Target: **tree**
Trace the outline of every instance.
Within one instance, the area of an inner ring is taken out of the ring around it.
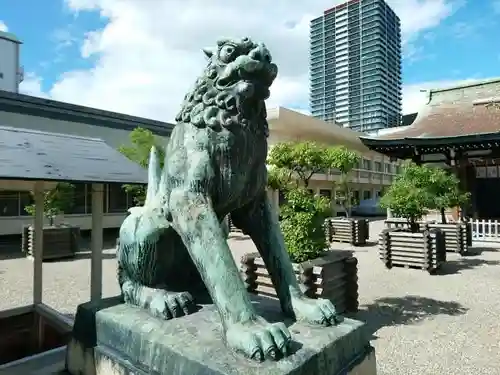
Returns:
[[[430,167],[426,166],[419,166],[413,163],[408,163],[403,169],[402,173],[396,177],[394,181],[380,201],[380,206],[387,209],[390,209],[393,214],[398,217],[406,218],[410,226],[410,229],[414,232],[418,230],[418,226],[417,221],[427,214],[429,209],[434,203],[435,195],[431,188],[429,190],[429,184],[431,180],[432,171]]]
[[[440,210],[441,218],[442,223],[446,223],[445,209],[452,207],[458,207],[467,203],[470,198],[470,193],[466,192],[466,193],[461,192],[460,187],[460,182],[457,176],[441,168],[433,168],[432,175],[431,173],[429,188],[432,189],[432,193],[435,197],[434,204],[429,208]]]
[[[144,168],[148,167],[150,151],[154,145],[157,149],[161,167],[163,167],[165,152],[164,148],[158,144],[158,142],[154,134],[149,130],[138,127],[131,132],[129,136],[130,140],[130,145],[121,145],[118,150],[125,156],[132,161],[137,163]],[[126,192],[132,195],[136,205],[143,205],[146,197],[146,186],[142,185],[127,185],[129,184],[123,186]]]
[[[314,142],[308,141],[302,142],[285,142],[274,145],[269,152],[267,161],[268,165],[279,170],[289,172],[290,177],[297,177],[297,187],[301,183],[306,189],[313,174],[323,172],[329,168],[326,147],[321,146]]]
[[[270,189],[275,190],[285,190],[290,184],[291,177],[289,172],[287,170],[274,167],[270,167],[268,170],[268,174],[267,185]]]
[[[444,213],[446,208],[453,207],[464,204],[469,200],[469,193],[461,193],[459,186],[459,181],[457,177],[441,168],[435,168],[427,166],[419,166],[413,163],[410,163],[405,165],[401,174],[397,176],[395,180],[381,199],[380,203],[382,207],[390,209],[395,216],[406,218],[410,224],[411,229],[415,231],[419,228],[415,222],[427,214],[429,210],[437,209],[441,210],[442,222],[447,222]]]
[[[336,169],[340,171],[340,177],[339,182],[335,183],[336,189],[336,200],[343,208],[346,214],[346,218],[350,216],[353,202],[353,193],[351,189],[351,172],[358,164],[361,158],[356,152],[350,150],[343,146],[334,146],[336,147],[331,147],[326,150],[326,154],[327,164],[330,169]]]
[[[54,221],[54,217],[57,215],[62,214],[70,210],[74,203],[74,185],[67,183],[58,183],[54,189],[44,192],[44,216],[49,219],[49,225],[53,227]],[[34,216],[36,209],[35,204],[31,204],[24,208],[27,213]]]

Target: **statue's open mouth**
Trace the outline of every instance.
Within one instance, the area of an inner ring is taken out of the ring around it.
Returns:
[[[216,83],[216,87],[220,89],[227,89],[236,86],[239,82],[244,81],[255,84],[259,84],[269,88],[273,82],[277,75],[277,66],[272,63],[263,62],[251,59],[237,65],[229,64],[220,75]]]

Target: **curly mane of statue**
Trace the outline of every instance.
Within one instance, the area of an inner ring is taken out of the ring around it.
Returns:
[[[245,79],[262,68],[262,63],[254,61],[250,62],[253,57],[251,51],[256,49],[257,45],[247,38],[239,40],[223,39],[218,41],[216,50],[207,48],[203,50],[208,59],[208,64],[202,76],[197,79],[193,88],[185,95],[182,107],[175,119],[178,122],[190,123],[200,128],[208,127],[216,131],[234,126],[246,126],[253,121],[257,123],[256,130],[261,129],[268,136],[267,114],[264,101],[269,95],[267,83],[273,79],[272,75],[262,77],[264,81],[262,85],[256,86],[245,85]],[[239,100],[254,97],[258,97],[258,100]],[[269,55],[264,59],[271,60],[271,56]]]

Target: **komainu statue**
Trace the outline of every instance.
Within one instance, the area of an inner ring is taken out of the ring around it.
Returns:
[[[307,298],[300,289],[285,247],[277,216],[271,207],[266,194],[267,171],[266,167],[268,127],[265,102],[270,94],[270,87],[277,75],[277,68],[266,45],[244,38],[238,40],[226,39],[218,41],[216,48],[203,50],[209,61],[202,75],[196,81],[193,89],[185,97],[167,147],[164,168],[160,169],[155,150],[151,152],[147,196],[144,206],[133,208],[121,227],[118,254],[118,279],[125,302],[148,310],[152,315],[165,319],[177,318],[195,311],[198,296],[208,296],[219,311],[227,346],[251,358],[261,361],[267,358],[276,360],[288,354],[291,337],[284,323],[269,323],[256,313],[229,248],[223,223],[225,217],[230,214],[233,224],[251,237],[262,257],[272,278],[284,314],[294,319],[321,325],[335,325],[340,318],[329,300]]]

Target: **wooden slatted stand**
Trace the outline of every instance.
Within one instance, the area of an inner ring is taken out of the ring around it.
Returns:
[[[364,219],[342,218],[330,218],[325,220],[325,232],[329,243],[330,242],[344,242],[349,243],[355,246],[360,246],[365,245],[367,240],[369,237],[369,227],[368,220]]]
[[[60,259],[74,257],[79,248],[80,234],[80,228],[63,225],[50,227],[43,227],[43,241],[45,248],[43,256],[43,261],[47,260]],[[23,228],[22,241],[23,246],[22,251],[32,258],[33,258],[34,240],[34,231],[32,226],[26,226]]]
[[[389,269],[395,266],[420,269],[425,270],[432,274],[436,272],[446,260],[446,251],[444,235],[440,229],[432,229],[416,232],[410,232],[406,229],[396,228],[398,229],[386,229],[382,231],[379,237],[379,254],[380,258]]]
[[[356,312],[359,306],[358,295],[357,260],[350,251],[332,251],[323,257],[314,260],[293,265],[299,282],[305,287],[306,295],[312,298],[323,298],[330,299],[339,313]],[[243,255],[241,262],[241,272],[248,291],[255,294],[276,298],[276,292],[264,263],[258,253]]]
[[[466,222],[443,223],[418,221],[420,231],[431,229],[438,229],[442,231],[445,239],[446,252],[455,252],[463,255],[468,253],[469,248],[472,244],[472,227],[470,223]],[[407,221],[405,219],[393,218],[385,221],[386,228],[409,228]]]

